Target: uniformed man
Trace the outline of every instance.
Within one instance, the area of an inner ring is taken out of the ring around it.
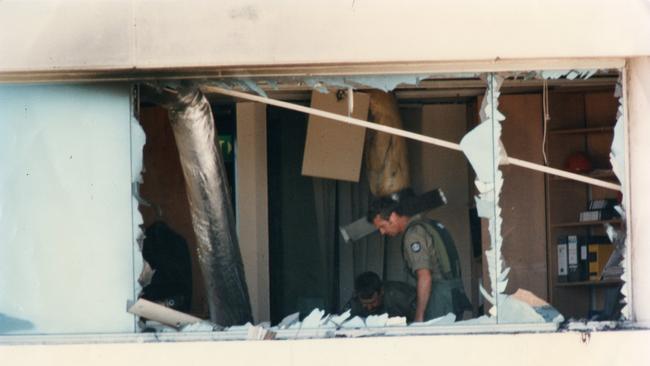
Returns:
[[[409,188],[395,195],[376,199],[371,205],[367,218],[378,228],[382,235],[395,236],[402,235],[402,248],[404,260],[411,273],[417,281],[416,290],[416,306],[414,321],[419,322],[428,320],[443,316],[451,312],[460,320],[465,310],[470,310],[471,306],[464,291],[462,281],[458,255],[452,239],[445,227],[441,223],[416,215],[411,216],[406,205],[401,203],[414,198],[414,194]]]
[[[351,315],[356,316],[366,317],[370,315],[380,315],[386,313],[391,317],[405,317],[408,322],[412,322],[414,318],[416,295],[415,289],[410,285],[406,283],[395,281],[386,281],[382,282],[378,274],[370,271],[360,274],[355,280],[355,293],[345,307],[351,309]]]

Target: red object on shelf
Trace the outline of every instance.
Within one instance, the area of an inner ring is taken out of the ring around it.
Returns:
[[[592,169],[592,165],[591,161],[589,157],[586,153],[582,152],[573,152],[565,161],[565,170],[576,173],[589,173]]]

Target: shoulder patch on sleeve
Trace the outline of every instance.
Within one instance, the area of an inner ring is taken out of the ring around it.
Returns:
[[[422,248],[420,243],[418,242],[413,242],[410,246],[411,251],[415,253],[416,253],[420,252]]]

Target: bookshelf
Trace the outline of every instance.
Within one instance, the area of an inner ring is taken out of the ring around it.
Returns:
[[[595,286],[616,286],[622,284],[622,281],[619,279],[602,279],[604,280],[592,281],[588,281],[566,282],[562,282],[556,283],[555,287],[572,287]]]
[[[546,199],[548,290],[550,302],[567,318],[586,318],[601,308],[607,291],[615,290],[622,282],[618,279],[589,280],[589,274],[581,272],[577,278],[575,272],[571,282],[560,282],[558,271],[558,241],[569,236],[577,236],[583,243],[576,245],[578,258],[583,245],[586,252],[590,238],[602,238],[606,236],[606,224],[618,227],[624,224],[620,218],[602,220],[580,221],[580,213],[588,210],[590,201],[617,199],[617,192],[568,179],[546,175]],[[609,155],[618,102],[613,95],[603,92],[563,94],[561,103],[557,98],[554,109],[554,99],[550,100],[550,108],[551,119],[548,126],[548,139],[547,152],[550,166],[561,169],[565,169],[567,157],[577,152],[586,154],[589,158],[592,166],[588,171],[580,173],[590,177],[618,183],[609,163]]]
[[[607,220],[585,221],[567,222],[552,224],[551,226],[555,228],[562,228],[579,227],[600,226],[608,224],[614,225],[618,225],[622,224],[622,220],[618,219],[610,219],[612,220]]]

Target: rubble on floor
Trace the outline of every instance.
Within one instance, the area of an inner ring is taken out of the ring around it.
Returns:
[[[208,338],[226,340],[256,340],[345,337],[386,336],[452,333],[479,333],[487,331],[499,331],[498,327],[485,328],[485,326],[508,325],[520,327],[523,331],[525,327],[539,331],[555,331],[564,320],[563,316],[546,302],[528,291],[521,289],[511,295],[499,294],[497,300],[500,306],[491,308],[491,314],[472,319],[456,321],[456,315],[450,312],[444,316],[424,322],[415,322],[408,325],[405,317],[391,317],[387,314],[373,315],[366,317],[352,316],[350,309],[341,314],[327,314],[325,310],[316,308],[301,320],[298,312],[288,315],[273,327],[268,321],[255,325],[249,322],[242,325],[223,327],[209,321],[196,318],[141,299],[137,302],[138,306],[131,305],[127,311],[148,319],[143,330],[166,333],[173,332],[184,334],[203,332],[211,334]],[[579,322],[573,326],[579,331]]]

